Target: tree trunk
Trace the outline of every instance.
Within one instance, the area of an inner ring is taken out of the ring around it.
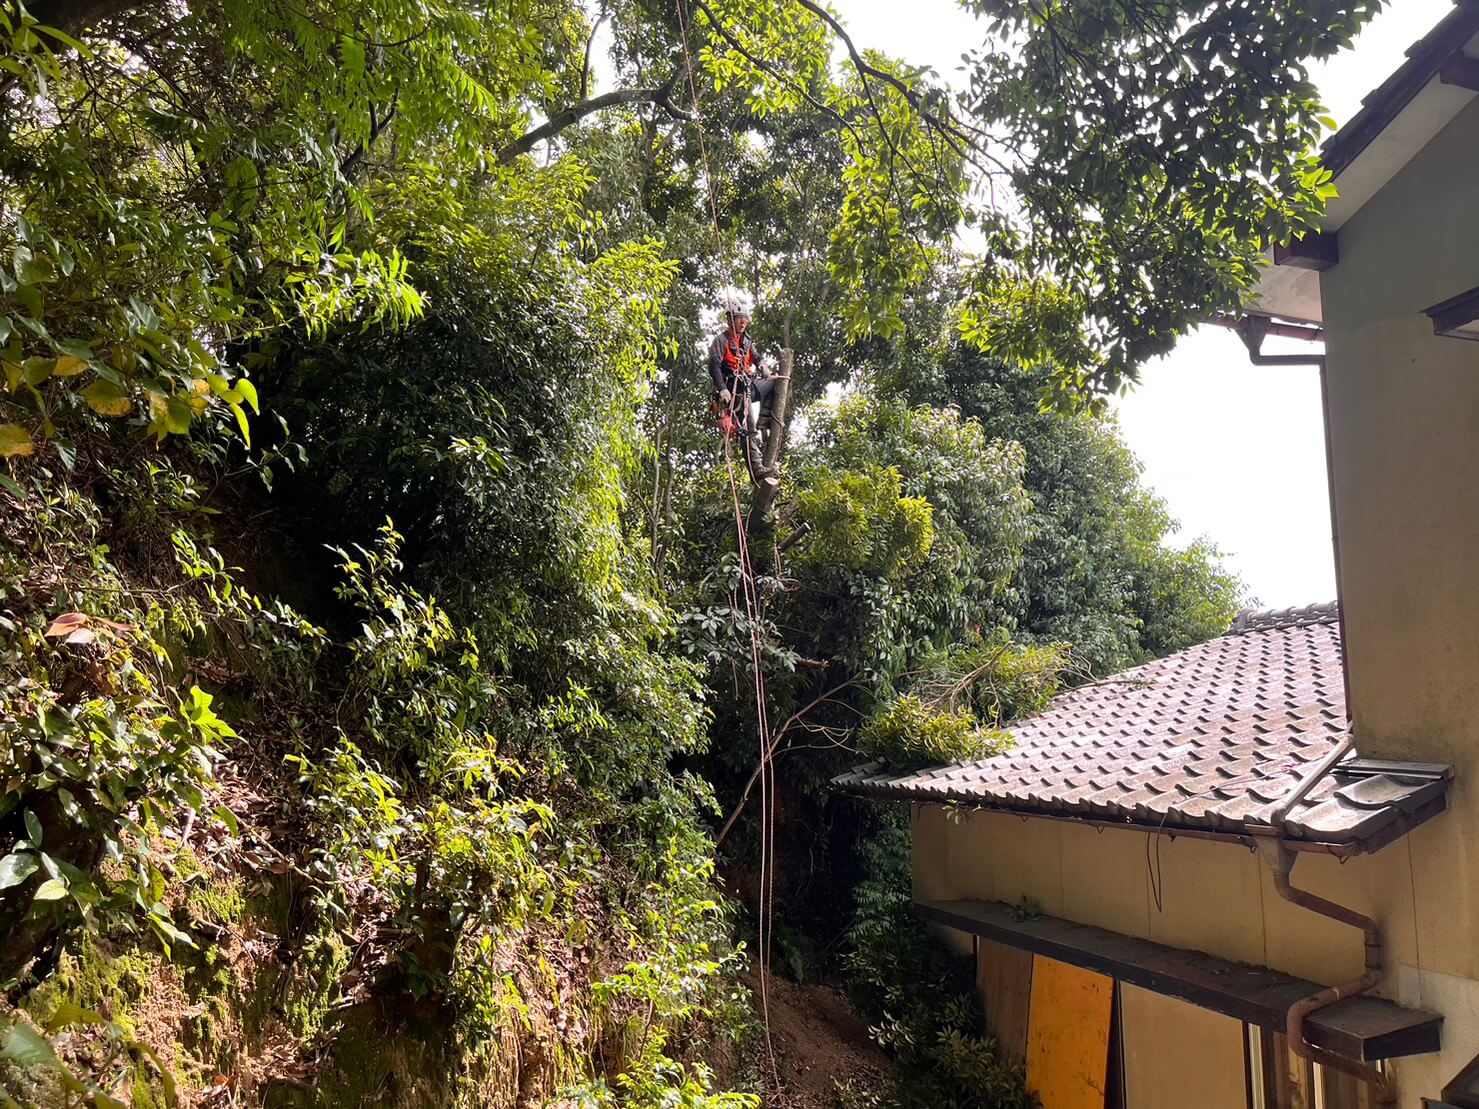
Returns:
[[[787,427],[787,414],[791,381],[794,370],[794,351],[785,347],[779,354],[780,373],[777,377],[773,396],[770,433],[761,462],[750,515],[751,523],[766,519],[770,514],[780,490],[779,469]]]

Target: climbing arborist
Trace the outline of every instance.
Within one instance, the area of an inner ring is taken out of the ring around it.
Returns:
[[[721,414],[727,413],[736,431],[742,422],[746,441],[746,454],[752,465],[758,464],[763,452],[763,439],[770,431],[775,382],[748,333],[754,304],[748,294],[730,286],[722,292],[722,307],[726,322],[725,329],[710,343],[709,368],[717,393]]]

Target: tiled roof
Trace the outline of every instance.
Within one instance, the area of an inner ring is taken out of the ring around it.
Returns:
[[[1067,816],[1171,829],[1196,828],[1233,833],[1268,832],[1270,813],[1304,775],[1348,735],[1337,607],[1330,605],[1240,615],[1229,634],[1059,696],[1044,712],[1013,725],[1014,747],[994,757],[900,775],[877,762],[835,778],[834,786],[847,792],[927,802],[951,802],[1053,816]],[[1321,843],[1376,846],[1442,809],[1452,768],[1428,764],[1374,763],[1351,755],[1337,764],[1287,817],[1285,835]]]

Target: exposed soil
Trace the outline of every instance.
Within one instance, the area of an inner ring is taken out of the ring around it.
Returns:
[[[867,1025],[840,990],[821,984],[799,985],[773,973],[766,982],[768,1025],[781,1087],[767,1094],[766,1109],[836,1109],[839,1089],[852,1084],[862,1087],[876,1085],[890,1071],[889,1059],[870,1037]],[[761,997],[759,979],[752,973],[746,978],[759,1010]],[[770,1068],[762,1056],[762,1074]]]

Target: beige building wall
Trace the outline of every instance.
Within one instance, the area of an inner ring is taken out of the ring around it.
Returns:
[[[1361,933],[1290,904],[1277,896],[1266,864],[1253,852],[1236,844],[984,812],[950,812],[937,806],[919,806],[914,815],[915,898],[922,900],[989,900],[1026,905],[1045,913],[1178,947],[1204,951],[1233,960],[1269,966],[1324,984],[1358,976],[1364,964]],[[1442,1053],[1393,1061],[1405,1109],[1418,1107],[1479,1052],[1479,986],[1462,969],[1465,946],[1451,943],[1455,927],[1479,929],[1479,921],[1454,922],[1449,899],[1417,896],[1418,861],[1443,848],[1451,836],[1446,813],[1381,852],[1341,862],[1330,856],[1305,854],[1294,867],[1295,884],[1375,916],[1385,932],[1388,972],[1378,992],[1410,1006],[1435,1009],[1445,1015]],[[955,932],[945,937],[961,951],[971,951],[970,937]],[[1168,1025],[1145,1034],[1171,1040],[1181,1033]]]
[[[1423,309],[1479,285],[1479,101],[1475,101],[1339,230],[1340,263],[1322,275],[1330,418],[1340,549],[1341,586],[1353,716],[1363,753],[1460,764],[1460,789],[1479,755],[1479,377],[1479,343],[1435,336]]]
[[[1439,973],[1479,979],[1479,343],[1435,336],[1423,309],[1479,284],[1479,107],[1476,100],[1339,231],[1340,263],[1322,276],[1328,362],[1328,398],[1352,714],[1362,754],[1455,764],[1456,773],[1450,811],[1433,826],[1414,853],[1414,898],[1431,909],[1423,967]]]

